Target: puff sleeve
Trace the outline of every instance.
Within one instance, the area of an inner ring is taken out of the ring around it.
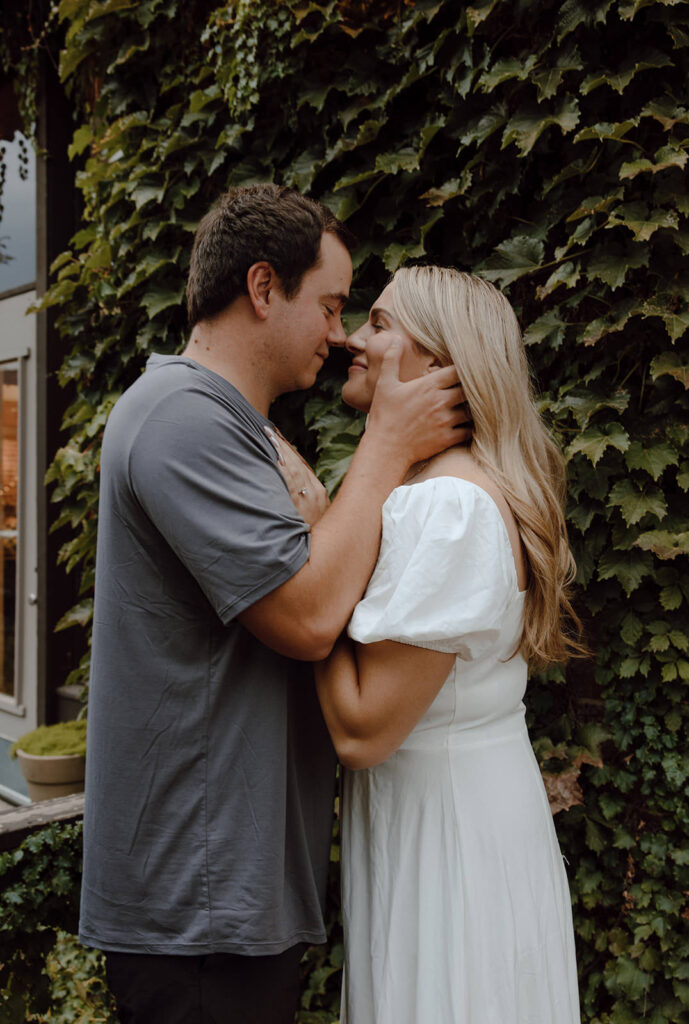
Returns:
[[[351,638],[363,644],[387,639],[457,655],[465,660],[474,660],[496,644],[507,606],[519,594],[513,556],[505,524],[495,502],[485,490],[470,482],[454,477],[440,477],[394,489],[383,508],[382,540],[378,561],[364,596],[355,609],[347,629]]]

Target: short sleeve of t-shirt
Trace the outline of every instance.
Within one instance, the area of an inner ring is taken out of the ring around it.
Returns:
[[[224,624],[291,577],[306,562],[309,552],[309,527],[296,511],[278,467],[276,453],[264,433],[266,422],[229,383],[200,367],[192,368],[178,359],[172,370],[161,361],[146,373],[178,372],[180,385],[153,389],[151,407],[138,429],[129,452],[129,474],[133,495],[155,526],[196,581]]]

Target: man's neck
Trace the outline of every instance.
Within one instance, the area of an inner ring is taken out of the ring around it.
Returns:
[[[261,356],[259,339],[244,337],[237,341],[233,340],[234,333],[224,317],[197,325],[191,333],[186,347],[182,354],[228,380],[257,411],[267,417],[270,406],[275,398],[265,374],[266,359]]]

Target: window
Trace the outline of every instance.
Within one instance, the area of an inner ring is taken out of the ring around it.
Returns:
[[[12,142],[4,141],[0,143],[5,152],[6,177],[0,200],[3,208],[0,217],[0,294],[34,284],[36,277],[36,163],[33,145],[17,131]]]

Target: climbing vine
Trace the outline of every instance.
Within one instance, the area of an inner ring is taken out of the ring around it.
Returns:
[[[584,1020],[593,1024],[679,1024],[689,1009],[687,741],[689,490],[689,364],[688,91],[689,5],[683,0],[485,0],[468,7],[441,0],[232,0],[61,0],[57,14],[66,39],[60,54],[61,76],[73,99],[78,124],[71,148],[84,205],[82,228],[54,265],[54,283],[44,301],[55,307],[68,352],[59,375],[78,395],[65,414],[71,441],[59,451],[48,477],[68,539],[61,552],[66,569],[82,575],[82,600],[62,625],[88,627],[91,613],[100,437],[110,409],[153,351],[174,352],[184,343],[184,277],[194,228],[213,199],[230,184],[274,179],[318,196],[353,229],[359,240],[349,323],[356,324],[390,272],[406,260],[424,258],[477,271],[505,289],[520,316],[543,410],[567,454],[569,469],[568,525],[579,568],[577,600],[595,656],[590,662],[533,679],[528,700],[532,733],[550,790],[573,891]],[[363,426],[338,400],[338,356],[315,393],[282,403],[283,427],[306,441],[328,486],[336,487]],[[302,1022],[335,1019],[341,947],[312,952]]]

